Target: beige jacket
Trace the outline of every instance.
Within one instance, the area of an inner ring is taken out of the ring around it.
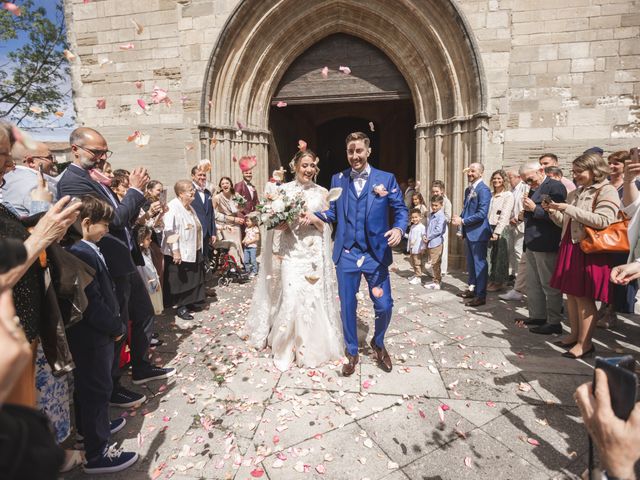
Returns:
[[[564,212],[555,211],[549,213],[550,218],[559,226],[563,228],[562,233],[563,237],[571,219],[571,238],[573,243],[579,243],[585,236],[584,225],[597,229],[602,229],[615,222],[618,214],[620,202],[617,190],[606,179],[587,187],[579,187],[568,194],[567,201],[568,206]],[[598,190],[601,189],[598,195],[595,209],[593,209],[593,201]]]
[[[504,229],[509,223],[514,204],[514,198],[511,191],[504,191],[497,194],[493,194],[491,200],[488,217],[490,226],[495,226],[493,233],[500,237]]]

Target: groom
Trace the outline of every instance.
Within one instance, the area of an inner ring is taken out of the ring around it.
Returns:
[[[402,193],[393,174],[372,168],[367,162],[371,152],[369,137],[361,132],[354,132],[346,137],[347,157],[351,168],[332,176],[331,188],[342,187],[342,194],[336,201],[331,202],[328,210],[315,214],[324,222],[337,224],[333,255],[333,260],[336,266],[343,327],[348,363],[343,365],[342,373],[345,377],[353,374],[359,360],[356,315],[358,293],[362,274],[368,283],[370,297],[374,304],[375,318],[375,330],[371,345],[379,365],[386,373],[392,370],[391,359],[384,345],[384,336],[390,322],[393,304],[391,293],[388,267],[392,262],[391,248],[399,244],[408,223],[408,210],[403,201]],[[389,211],[393,212],[393,227],[389,226]]]

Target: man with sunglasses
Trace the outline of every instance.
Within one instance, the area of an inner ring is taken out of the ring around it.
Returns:
[[[40,171],[50,193],[52,202],[57,201],[57,179],[51,175],[55,174],[55,165],[53,156],[45,143],[38,142],[29,150],[21,144],[16,144],[13,148],[11,155],[15,164],[15,168],[5,174],[5,182],[0,191],[3,204],[9,205],[18,216],[27,217],[40,212],[43,208],[40,202],[34,200],[34,191],[38,190],[40,179]],[[46,193],[45,184],[41,189]]]
[[[522,323],[531,327],[529,332],[546,335],[562,333],[562,293],[549,285],[556,263],[561,237],[561,227],[557,226],[542,207],[542,202],[549,201],[560,203],[565,201],[567,193],[566,189],[562,183],[545,175],[543,166],[536,162],[531,162],[522,166],[519,171],[522,179],[530,188],[528,196],[523,198],[524,220],[525,224],[524,239],[526,262],[526,289],[529,318],[516,318],[516,323]]]
[[[169,377],[175,374],[175,369],[155,367],[147,361],[154,316],[154,310],[145,284],[136,269],[136,265],[143,265],[144,261],[131,229],[138,217],[141,208],[145,201],[143,192],[149,179],[146,169],[139,167],[133,170],[129,177],[130,188],[120,201],[107,187],[92,179],[89,172],[98,164],[110,157],[111,153],[103,136],[97,130],[81,126],[72,132],[70,138],[71,149],[74,157],[73,163],[68,167],[58,184],[58,195],[70,195],[78,198],[87,195],[96,196],[108,202],[114,208],[114,216],[109,226],[109,233],[97,244],[105,258],[106,264],[113,279],[124,325],[131,321],[130,347],[133,383],[140,384]],[[125,408],[131,408],[141,404],[146,400],[145,396],[126,389],[119,382],[122,372],[119,366],[119,359],[123,340],[116,342],[116,354],[112,371],[113,377],[113,392],[110,405]]]

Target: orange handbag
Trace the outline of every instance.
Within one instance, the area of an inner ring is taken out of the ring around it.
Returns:
[[[580,241],[580,247],[585,254],[604,253],[628,253],[630,250],[630,246],[627,233],[630,219],[619,209],[618,216],[619,220],[600,230],[584,225],[585,238]],[[594,198],[592,210],[595,210],[596,205],[596,201],[600,192],[599,188]]]

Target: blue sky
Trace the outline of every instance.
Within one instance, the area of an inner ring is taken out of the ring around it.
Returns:
[[[68,139],[70,129],[59,126],[61,121],[54,117],[41,122],[51,128],[35,128],[29,131],[36,138],[44,140],[64,140]],[[23,33],[18,39],[0,43],[0,64],[5,63],[7,53],[23,45],[29,38]],[[62,4],[62,0],[34,0],[33,2],[35,7],[45,7],[48,16],[54,22],[56,18],[56,4]],[[60,110],[64,112],[67,120],[74,114],[70,95],[65,103],[60,106]],[[61,87],[66,90],[70,89],[71,81],[69,77]],[[18,6],[23,2],[20,0],[12,0]],[[30,124],[23,122],[25,127],[30,127]]]

